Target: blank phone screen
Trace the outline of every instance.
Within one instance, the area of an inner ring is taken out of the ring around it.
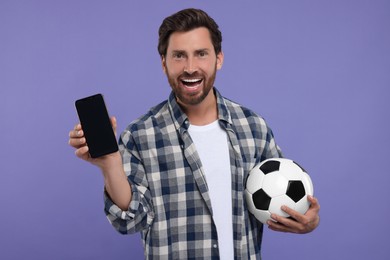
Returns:
[[[97,94],[81,99],[80,99],[75,102],[76,108],[89,150],[89,152],[92,158],[95,158],[118,151],[118,147],[116,138],[112,128],[112,126],[106,107],[102,94]]]

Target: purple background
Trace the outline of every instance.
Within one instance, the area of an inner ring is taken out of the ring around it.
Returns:
[[[68,132],[77,121],[74,103],[75,99],[100,92],[105,95],[110,113],[117,116],[120,130],[150,107],[167,98],[170,90],[162,70],[157,52],[157,30],[163,18],[185,7],[203,8],[218,22],[223,33],[224,66],[217,76],[216,85],[224,95],[251,108],[266,118],[286,156],[301,163],[310,172],[321,207],[321,224],[315,232],[304,236],[264,231],[263,259],[388,259],[389,216],[390,172],[388,167],[390,140],[389,136],[390,38],[390,1],[369,0],[363,1],[332,0],[328,1],[222,1],[17,1],[0,0],[0,105],[1,125],[0,146],[0,259],[142,259],[143,251],[139,235],[123,236],[116,233],[104,216],[102,196],[103,184],[101,175],[96,168],[77,159],[68,144]]]

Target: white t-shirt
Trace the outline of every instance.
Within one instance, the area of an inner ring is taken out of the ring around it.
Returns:
[[[229,150],[228,143],[227,133],[222,129],[217,120],[210,124],[203,126],[190,125],[189,130],[190,135],[194,143],[200,158],[203,168],[208,188],[212,206],[213,214],[213,219],[217,228],[220,259],[226,260],[230,259],[234,259],[234,255],[232,214],[232,188]]]

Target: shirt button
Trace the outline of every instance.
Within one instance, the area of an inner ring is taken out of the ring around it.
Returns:
[[[213,248],[217,249],[216,248],[218,247],[217,244],[213,244]]]

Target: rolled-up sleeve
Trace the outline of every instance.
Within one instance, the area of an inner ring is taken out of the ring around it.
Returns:
[[[129,131],[125,131],[121,136],[119,143],[119,147],[122,157],[124,169],[132,191],[132,198],[127,210],[120,209],[111,199],[106,190],[104,192],[104,210],[109,221],[116,230],[122,234],[132,234],[148,228],[153,221],[154,217],[151,194],[149,190],[144,168],[142,162],[135,146],[131,135]]]

